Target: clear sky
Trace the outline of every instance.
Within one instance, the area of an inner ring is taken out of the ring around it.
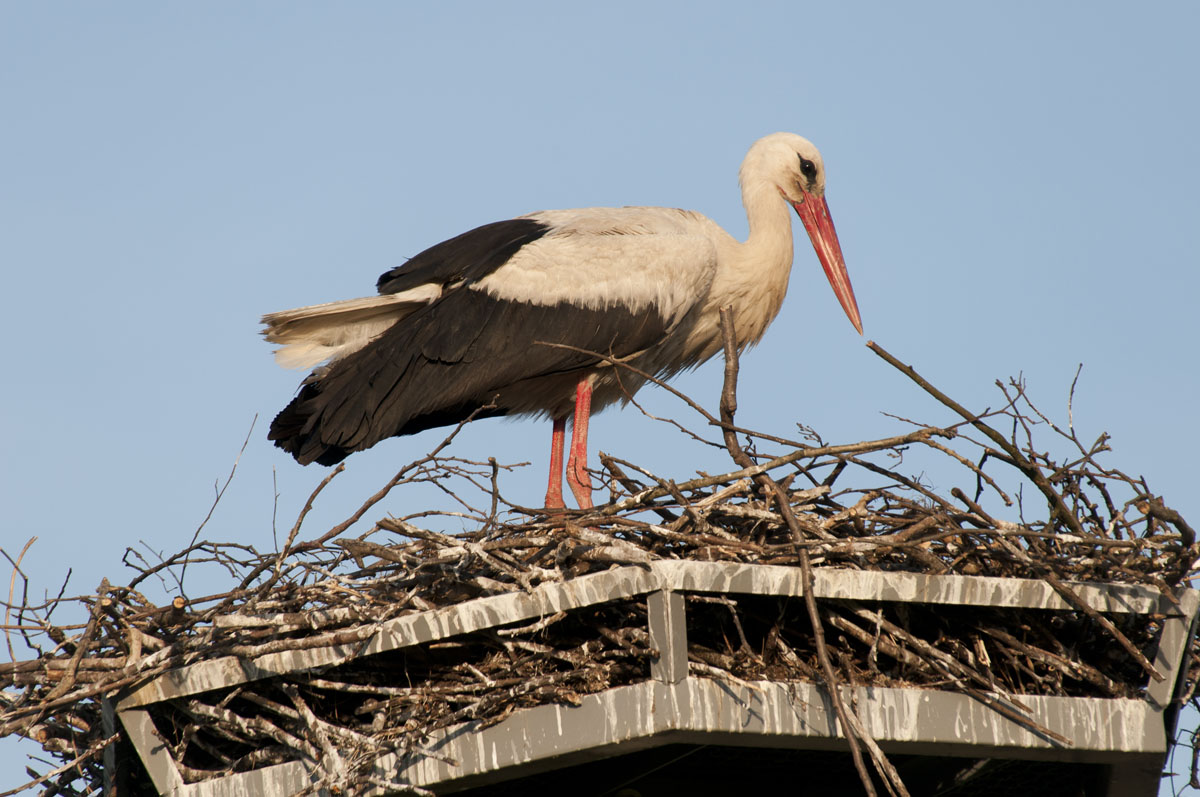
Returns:
[[[1000,403],[993,381],[1022,373],[1043,409],[1065,423],[1067,391],[1081,362],[1073,419],[1082,437],[1113,434],[1112,465],[1145,478],[1195,526],[1198,522],[1198,277],[1200,7],[1194,3],[739,3],[540,3],[145,3],[0,5],[0,254],[4,375],[0,380],[0,545],[12,553],[37,536],[23,564],[36,594],[56,590],[70,567],[70,594],[132,577],[120,562],[126,546],[171,554],[189,542],[258,416],[233,482],[202,535],[272,549],[272,517],[285,533],[323,470],[300,467],[264,439],[270,419],[290,399],[301,375],[277,368],[256,329],[261,313],[372,293],[376,276],[429,245],[479,224],[546,208],[654,203],[702,210],[740,238],[746,233],[735,170],[752,140],[785,129],[811,138],[825,154],[829,198],[869,338],[877,341],[972,409]],[[905,428],[882,412],[947,424],[950,415],[867,350],[841,312],[801,232],[789,297],[765,341],[743,359],[740,422],[785,436],[801,421],[836,443],[895,434]],[[625,409],[596,418],[592,446],[683,480],[697,467],[722,469],[666,427]],[[548,423],[481,421],[459,438],[459,455],[532,464],[501,482],[511,501],[537,505],[544,492]],[[436,431],[357,454],[319,502],[307,525],[314,535],[347,516],[394,471],[442,439]],[[0,790],[20,782],[23,756],[37,746],[0,741]],[[719,363],[679,379],[679,386],[715,409]],[[410,512],[437,496],[416,489],[392,495],[374,514]],[[642,395],[658,413],[683,411],[653,388]],[[221,589],[221,580],[199,573],[189,593]]]

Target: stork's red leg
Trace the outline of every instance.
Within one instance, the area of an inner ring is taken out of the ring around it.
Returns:
[[[553,509],[565,509],[562,490],[562,480],[566,417],[553,419],[552,446],[550,460],[548,488],[545,501],[545,507]]]
[[[578,382],[576,390],[576,402],[572,427],[571,448],[566,470],[566,478],[580,508],[588,509],[593,507],[589,475],[587,471],[587,441],[592,395],[592,387],[590,379],[585,377]]]

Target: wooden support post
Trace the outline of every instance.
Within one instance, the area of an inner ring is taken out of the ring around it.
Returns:
[[[674,684],[683,681],[688,676],[688,665],[685,600],[681,594],[670,590],[659,590],[647,594],[647,605],[649,632],[651,644],[659,653],[659,658],[651,665],[651,674],[654,679],[667,684]]]

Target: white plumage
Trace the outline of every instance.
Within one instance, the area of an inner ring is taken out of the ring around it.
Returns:
[[[592,505],[586,470],[586,432],[589,413],[631,396],[645,381],[597,357],[578,353],[579,348],[617,358],[664,378],[712,357],[721,347],[719,309],[731,306],[739,346],[757,343],[779,310],[787,288],[793,254],[790,203],[800,215],[834,290],[855,327],[861,332],[859,314],[824,196],[824,167],[815,146],[797,135],[778,133],[755,142],[743,163],[739,179],[751,231],[742,244],[703,215],[685,210],[639,207],[545,211],[481,227],[431,248],[379,278],[380,296],[312,306],[264,316],[266,339],[282,345],[276,360],[287,367],[311,367],[327,360],[305,382],[295,400],[273,422],[271,438],[302,462],[330,464],[386,438],[460,421],[471,415],[548,414],[554,425],[547,506],[562,506],[561,465],[566,417],[574,412],[575,422],[566,478],[581,506]]]
[[[265,335],[270,342],[284,344],[275,351],[275,361],[282,367],[292,369],[311,368],[323,362],[336,360],[363,347],[414,310],[435,301],[442,293],[441,285],[427,284],[399,294],[391,294],[319,304],[265,315],[262,320],[268,327]]]

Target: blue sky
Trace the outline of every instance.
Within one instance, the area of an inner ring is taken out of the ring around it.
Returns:
[[[1067,391],[1081,362],[1073,419],[1082,437],[1113,435],[1111,465],[1139,475],[1195,525],[1200,517],[1196,477],[1200,194],[1195,3],[914,3],[708,3],[242,3],[216,4],[0,5],[0,206],[6,360],[1,394],[0,545],[12,553],[37,536],[23,564],[36,594],[57,589],[68,567],[74,595],[131,578],[119,561],[126,546],[169,553],[184,546],[205,516],[258,415],[236,475],[203,535],[272,549],[272,518],[285,531],[324,471],[300,467],[264,440],[269,419],[290,399],[300,375],[278,369],[256,331],[261,313],[371,293],[377,276],[425,247],[478,224],[546,208],[650,203],[699,209],[742,238],[746,234],[735,172],[750,142],[777,129],[801,133],[823,149],[829,198],[869,338],[877,341],[970,408],[998,404],[994,381],[1021,373],[1044,410],[1065,422]],[[743,359],[740,422],[782,435],[802,421],[837,443],[899,433],[903,427],[883,412],[946,424],[950,416],[870,352],[847,323],[801,234],[788,301],[763,343]],[[598,416],[592,446],[680,479],[721,462],[631,409]],[[544,492],[548,423],[485,421],[465,431],[456,450],[463,457],[533,463],[501,483],[511,500],[536,505]],[[442,439],[436,431],[359,453],[319,501],[306,527],[314,534],[345,518],[398,468]],[[719,363],[678,379],[679,387],[715,408]],[[27,744],[0,741],[0,787],[17,785]],[[417,488],[391,496],[376,514],[406,512],[441,499]],[[641,396],[659,414],[684,412],[659,390]],[[220,590],[217,574],[198,573],[189,593]]]

